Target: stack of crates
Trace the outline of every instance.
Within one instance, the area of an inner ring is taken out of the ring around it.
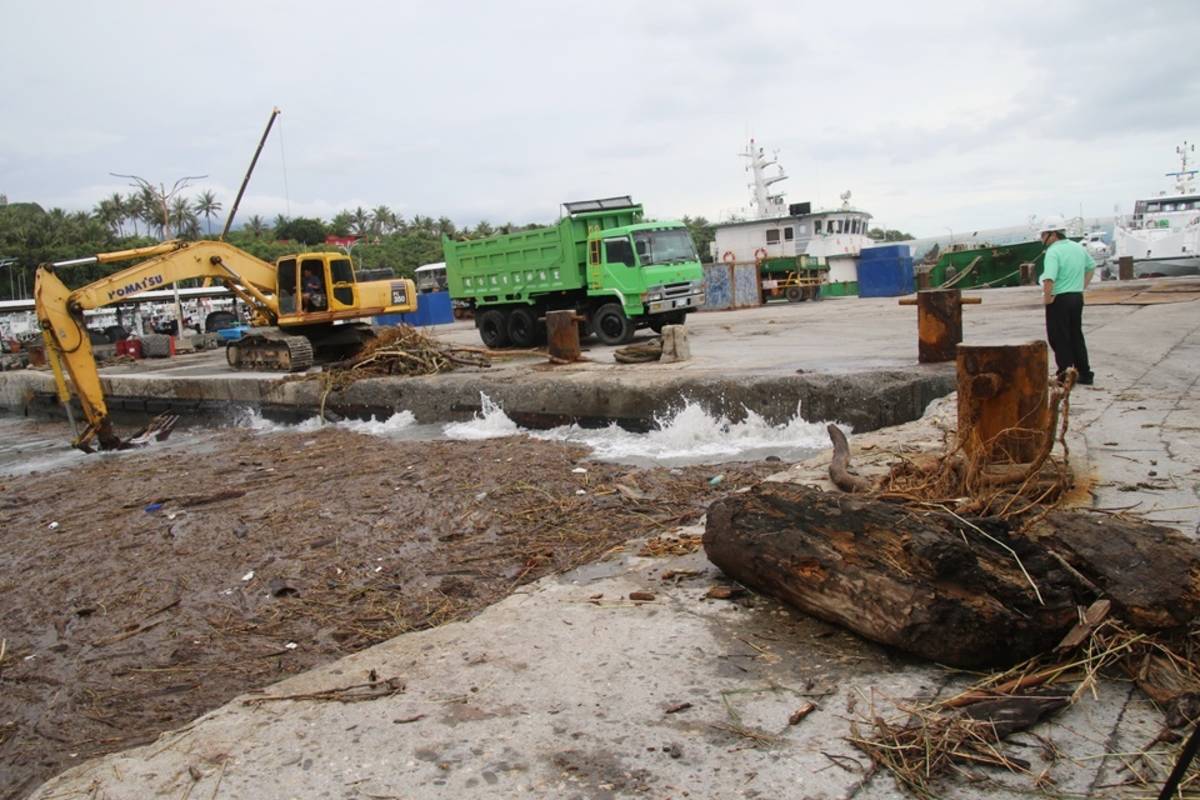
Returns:
[[[906,295],[915,291],[913,261],[909,245],[882,245],[861,250],[858,265],[858,293],[860,297],[890,297]]]

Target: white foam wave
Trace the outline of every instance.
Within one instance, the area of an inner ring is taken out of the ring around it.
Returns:
[[[734,423],[724,416],[714,416],[697,404],[689,402],[680,410],[668,416],[656,418],[656,428],[646,433],[631,433],[614,424],[598,429],[581,428],[577,425],[563,426],[546,431],[530,433],[534,438],[573,442],[589,446],[599,460],[669,463],[689,463],[761,458],[772,454],[785,458],[806,456],[809,452],[826,446],[827,437],[823,423],[807,422],[801,417],[799,407],[794,417],[784,424],[772,425],[757,413],[748,410],[743,420]]]
[[[275,422],[264,418],[258,409],[248,409],[239,414],[235,421],[235,426],[247,429],[255,433],[266,434],[280,432],[310,433],[320,430],[327,425],[367,435],[386,436],[398,434],[414,425],[416,421],[411,411],[403,410],[381,420],[373,416],[368,420],[345,419],[336,423],[323,422],[320,417],[315,415],[300,422],[291,424]]]
[[[378,420],[373,416],[367,421],[347,419],[337,423],[337,427],[365,435],[388,436],[403,432],[416,424],[416,418],[410,410],[402,410],[382,420]]]
[[[474,415],[473,419],[465,422],[448,424],[443,427],[443,434],[446,438],[458,440],[480,440],[518,435],[525,431],[506,415],[501,407],[485,394],[480,392],[481,412]]]

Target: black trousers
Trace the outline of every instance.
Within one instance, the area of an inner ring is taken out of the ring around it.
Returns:
[[[1093,377],[1089,362],[1082,326],[1083,295],[1080,291],[1055,295],[1051,304],[1045,306],[1047,335],[1049,344],[1054,354],[1058,374],[1062,375],[1068,368],[1073,367],[1078,371],[1080,381],[1090,382]]]

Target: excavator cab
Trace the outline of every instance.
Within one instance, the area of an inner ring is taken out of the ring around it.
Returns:
[[[280,258],[276,264],[281,325],[326,322],[355,315],[358,309],[358,294],[353,267],[349,257],[336,253],[309,253]]]

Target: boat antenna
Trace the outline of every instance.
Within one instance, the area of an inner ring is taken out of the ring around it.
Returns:
[[[268,122],[259,142],[232,206],[223,230],[217,241],[223,241],[228,233],[260,154],[274,122],[281,112],[278,107],[273,107]]]

